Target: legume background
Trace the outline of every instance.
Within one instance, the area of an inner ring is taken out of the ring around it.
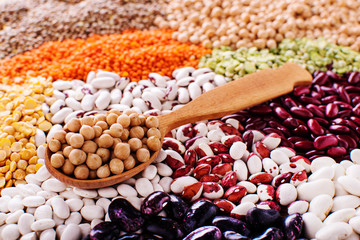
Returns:
[[[65,239],[220,239],[360,239],[360,32],[359,1],[303,0],[286,1],[212,0],[109,0],[0,0],[0,239]],[[309,71],[314,78],[311,86],[297,87],[289,94],[221,118],[183,125],[166,135],[158,157],[144,171],[121,183],[106,188],[87,190],[69,186],[51,176],[45,165],[45,146],[51,150],[50,164],[62,173],[78,179],[95,179],[123,173],[148,160],[152,152],[160,148],[157,116],[172,112],[204,93],[246,75],[267,68],[277,68],[287,62],[295,62]]]

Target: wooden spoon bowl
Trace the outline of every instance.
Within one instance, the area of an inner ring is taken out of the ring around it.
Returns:
[[[203,120],[219,118],[256,105],[290,92],[293,90],[294,86],[307,85],[312,84],[312,78],[311,74],[298,65],[293,63],[287,63],[277,69],[265,69],[228,83],[203,94],[199,97],[177,110],[165,115],[159,116],[161,139],[162,142],[165,135],[171,130],[182,125]],[[59,180],[67,184],[84,189],[95,189],[110,186],[119,183],[128,179],[142,171],[155,160],[160,151],[155,152],[147,162],[139,164],[135,167],[120,174],[101,179],[87,180],[81,180],[68,176],[51,166],[50,162],[51,152],[46,146],[45,159],[45,163],[47,168],[52,175]]]

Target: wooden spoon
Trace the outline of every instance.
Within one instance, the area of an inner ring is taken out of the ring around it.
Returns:
[[[311,74],[296,64],[292,63],[287,63],[278,69],[266,69],[246,76],[242,78],[228,83],[203,94],[199,97],[177,110],[165,115],[159,116],[161,139],[163,141],[165,134],[171,130],[182,125],[208,119],[216,119],[264,102],[292,91],[294,86],[305,85],[311,84],[312,80]],[[51,152],[47,146],[45,156],[45,164],[51,174],[62,182],[77,187],[85,189],[95,189],[110,186],[121,182],[130,178],[145,169],[149,164],[153,162],[159,153],[159,151],[155,152],[147,162],[141,164],[130,170],[126,171],[121,174],[102,179],[86,180],[80,180],[67,176],[51,166],[50,161]]]

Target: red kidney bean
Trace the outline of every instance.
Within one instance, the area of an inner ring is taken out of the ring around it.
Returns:
[[[351,86],[345,86],[345,90],[349,93],[356,93],[360,92],[360,87],[356,86],[349,85]]]
[[[299,120],[298,120],[294,118],[288,118],[283,121],[283,125],[289,128],[294,128],[299,126],[300,124]]]
[[[275,113],[279,118],[283,120],[292,116],[282,107],[275,107],[274,111]]]
[[[307,139],[303,137],[297,136],[291,136],[293,137],[289,137],[288,140],[293,143],[300,141],[306,141]]]
[[[318,94],[322,97],[326,96],[325,95],[325,93],[321,88],[322,85],[318,85],[316,84],[314,85],[313,86],[313,87],[315,91],[314,92]]]
[[[289,97],[288,97],[284,99],[284,105],[289,108],[298,106],[300,104],[297,104],[294,100]]]
[[[270,183],[272,181],[273,177],[271,174],[264,172],[260,172],[251,175],[248,180],[252,183],[255,184],[261,183],[264,184]]]
[[[329,70],[325,72],[327,73],[326,74],[331,78],[335,80],[342,80],[342,77],[334,72],[333,72]]]
[[[232,171],[231,171],[227,173],[226,173],[224,177],[222,178],[221,183],[220,183],[223,188],[226,189],[227,189],[236,185],[237,181],[237,177],[236,172]]]
[[[353,108],[352,105],[351,105],[348,103],[341,101],[334,101],[333,103],[337,105],[338,105],[339,108],[344,109],[349,109],[351,110]]]
[[[326,128],[327,127],[330,125],[330,122],[323,118],[315,117],[312,119],[316,119],[314,120],[318,121],[318,123],[322,126]]]
[[[331,103],[337,100],[338,100],[338,96],[334,95],[330,95],[330,96],[323,97],[321,100],[322,105],[323,104],[326,104]]]
[[[337,105],[331,102],[326,105],[325,113],[326,117],[332,118],[336,117],[339,111],[339,109]]]
[[[263,131],[266,135],[272,133],[277,133],[277,134],[281,136],[279,137],[285,138],[285,137],[284,133],[277,129],[273,128],[264,128]]]
[[[245,131],[243,135],[243,139],[245,144],[247,145],[247,149],[251,149],[254,139],[254,134],[253,132],[248,130],[249,131]]]
[[[251,108],[249,110],[250,113],[253,114],[265,115],[271,113],[272,111],[271,107],[267,106],[269,105],[262,104],[260,105],[258,105]]]
[[[334,90],[332,87],[324,86],[320,86],[320,89],[325,93],[331,96],[335,96],[333,95],[337,93],[335,88]]]
[[[318,121],[314,119],[309,119],[307,123],[307,125],[311,132],[316,135],[323,135],[325,132],[324,128],[320,125]]]
[[[330,121],[332,122],[330,123],[337,124],[343,125],[347,123],[348,122],[344,119],[340,118],[337,118]]]
[[[352,104],[355,105],[359,104],[360,102],[360,96],[354,96],[356,97],[352,98]]]
[[[314,145],[312,141],[306,140],[302,140],[304,141],[299,141],[294,143],[294,145],[295,149],[303,151],[306,151],[314,148]]]
[[[246,120],[246,124],[255,123],[256,122],[263,121],[263,117],[255,116],[251,116],[253,117],[250,117]]]
[[[295,87],[293,91],[293,93],[295,96],[299,96],[307,94],[311,93],[310,92],[310,86],[298,86],[300,87]]]
[[[357,143],[360,141],[360,139],[357,133],[359,133],[360,131],[360,127],[359,127],[355,130],[357,131],[350,130],[349,134],[351,138],[352,137]]]
[[[245,129],[248,130],[256,130],[265,128],[267,123],[264,121],[259,121],[257,122],[251,123],[245,126]]]
[[[345,148],[343,147],[337,146],[334,146],[330,147],[327,151],[327,155],[331,157],[339,157],[345,155],[347,152]]]
[[[352,111],[355,115],[360,116],[360,103],[356,105],[352,110]]]
[[[320,105],[321,103],[321,101],[313,98],[314,97],[302,96],[300,97],[299,98],[299,99],[302,103],[307,104],[315,104]]]
[[[310,157],[308,156],[319,155],[325,155],[325,151],[324,150],[320,150],[314,149],[316,150],[311,150],[305,153],[305,156]]]
[[[357,146],[357,144],[355,140],[349,136],[347,135],[336,135],[337,139],[338,137],[339,142],[342,141],[342,142],[346,142],[348,146],[348,147],[352,148],[356,148]]]
[[[313,83],[316,84],[322,85],[326,82],[327,82],[329,77],[327,77],[329,76],[325,74],[327,73],[322,72],[318,72],[320,73],[316,74],[313,80]]]
[[[268,123],[268,127],[269,126],[271,127],[279,130],[285,134],[285,136],[289,136],[291,135],[289,131],[286,127],[279,123],[275,121],[269,121]]]
[[[293,129],[292,133],[302,136],[307,136],[309,132],[307,127],[305,125],[301,125],[297,127],[298,128]]]
[[[308,109],[307,109],[303,107],[294,107],[290,108],[290,110],[291,112],[299,117],[305,118],[309,118],[313,117],[312,111],[311,113]]]
[[[315,116],[323,118],[325,116],[321,108],[313,104],[309,104],[305,106],[307,107],[306,108],[314,114]]]
[[[329,131],[333,133],[339,134],[344,133],[349,133],[350,131],[351,130],[347,127],[342,125],[332,125],[329,127]]]
[[[350,120],[346,120],[346,124],[344,125],[348,125],[351,129],[356,131],[356,130],[358,127],[354,122]]]
[[[335,135],[329,134],[330,135],[320,136],[316,138],[315,137],[314,143],[315,144],[313,144],[316,149],[324,149],[331,146],[336,146],[338,144],[338,140]]]
[[[242,113],[244,114],[237,113],[225,116],[226,117],[221,118],[221,121],[225,122],[228,119],[232,118],[237,120],[241,122],[247,121],[246,120],[249,116],[250,115],[246,112]]]
[[[351,101],[351,100],[347,92],[344,88],[345,87],[341,86],[337,89],[339,95],[341,99],[347,103],[350,103]]]
[[[354,122],[357,126],[360,126],[360,118],[355,116],[350,116],[350,120]]]
[[[285,138],[281,136],[281,145],[286,147],[293,148],[294,148],[294,144]]]
[[[353,111],[348,109],[346,110],[339,111],[338,116],[339,117],[343,118],[348,117],[351,115],[352,112]]]
[[[350,84],[356,84],[360,82],[360,73],[358,72],[351,72],[347,80]]]

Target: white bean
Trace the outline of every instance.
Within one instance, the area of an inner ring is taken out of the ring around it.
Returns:
[[[110,93],[111,97],[111,104],[119,104],[121,100],[122,96],[122,93],[120,89],[115,88],[113,89],[112,89]]]
[[[54,124],[58,124],[63,123],[66,117],[73,112],[73,109],[72,109],[68,107],[64,107],[52,116],[51,121]]]
[[[311,239],[314,238],[315,238],[315,234],[317,233],[319,229],[321,229],[324,225],[320,219],[313,213],[309,212],[302,214],[304,225],[304,232],[306,237]]]
[[[41,205],[43,206],[39,206],[35,211],[34,216],[36,220],[43,219],[51,218],[53,214],[53,213],[52,209],[50,205]]]
[[[98,193],[100,197],[107,198],[113,198],[117,196],[118,194],[117,190],[115,188],[111,187],[105,187],[107,188],[102,188],[98,189]]]
[[[99,96],[96,98],[95,103],[95,107],[100,110],[102,110],[106,109],[109,105],[111,100],[111,96],[109,91],[107,90],[101,90]]]
[[[184,103],[184,104],[189,102],[190,100],[189,91],[185,88],[179,88],[178,91],[178,100],[180,103]]]
[[[70,114],[65,118],[64,123],[67,124],[70,120],[74,118],[78,118],[84,115],[85,112],[82,110],[77,110],[79,111],[75,111]]]
[[[95,77],[95,72],[94,71],[90,71],[87,76],[86,81],[89,85],[91,82]]]
[[[298,195],[299,200],[303,200],[310,201],[317,196],[323,194],[327,194],[333,197],[335,193],[335,189],[334,184],[331,180],[327,179],[321,179],[311,182],[309,182],[301,184],[297,187]]]
[[[46,180],[42,183],[41,188],[47,191],[60,192],[64,191],[66,189],[66,185],[62,182],[57,179],[53,178],[51,178]]]
[[[56,89],[53,90],[53,95],[51,95],[57,99],[65,100],[66,97],[64,93]]]
[[[311,168],[311,172],[313,173],[318,170],[324,167],[329,166],[333,166],[331,165],[336,164],[335,160],[330,157],[326,156],[322,157],[318,157],[312,160],[310,168]]]
[[[59,90],[60,90],[63,91],[61,90],[71,89],[72,85],[71,86],[71,82],[67,81],[59,80],[56,81],[52,83],[54,84],[52,84],[54,89]]]
[[[55,221],[52,219],[42,219],[38,220],[33,223],[32,222],[31,229],[34,231],[43,231],[47,229],[53,228],[55,225]]]
[[[18,226],[19,232],[23,235],[24,235],[31,232],[31,226],[35,220],[33,215],[28,213],[25,213],[21,215],[18,221]]]
[[[61,109],[66,105],[65,101],[61,99],[59,99],[53,103],[50,108],[50,112],[53,114],[57,113]]]
[[[95,76],[97,77],[93,79],[90,84],[95,88],[100,89],[110,88],[114,86],[115,84],[115,79],[111,77],[106,76],[102,77]]]
[[[329,224],[334,223],[343,222],[347,223],[352,217],[356,216],[356,210],[353,208],[345,208],[334,212],[327,216],[328,217],[324,220],[324,224],[328,225]]]
[[[69,199],[65,201],[66,203],[69,207],[70,211],[74,212],[78,211],[82,208],[84,204],[82,200],[80,199],[75,199],[71,198],[73,199]]]
[[[41,231],[40,238],[38,239],[43,240],[51,240],[56,239],[56,233],[54,229],[48,229],[46,230],[42,232]]]
[[[143,99],[139,98],[134,98],[132,102],[132,105],[135,107],[139,108],[141,111],[142,114],[144,112],[150,109],[148,107],[147,105]]]
[[[192,100],[193,100],[200,96],[202,93],[201,87],[196,83],[190,83],[190,85],[188,87],[189,95]]]
[[[120,102],[120,104],[124,105],[131,106],[133,100],[133,96],[130,92],[126,92],[126,90],[123,94],[123,96]]]
[[[131,186],[127,184],[121,183],[123,184],[118,185],[117,190],[120,195],[126,197],[136,197],[137,195],[137,193],[135,189]]]
[[[196,80],[194,79],[196,78],[192,77],[186,76],[188,77],[184,77],[178,80],[177,79],[176,86],[181,87],[187,87],[189,84],[194,82]]]
[[[195,83],[199,85],[199,86],[203,86],[205,83],[211,81],[209,80],[214,80],[214,78],[216,74],[213,72],[208,72],[210,73],[201,74],[203,75],[198,75],[195,79]]]
[[[8,240],[15,240],[19,238],[20,236],[19,229],[17,224],[8,224],[2,229],[1,234],[1,239]]]
[[[62,198],[58,197],[54,197],[51,202],[51,206],[52,206],[54,214],[59,217],[59,218],[64,219],[68,218],[70,214],[70,210],[69,207]]]
[[[81,238],[81,231],[80,227],[76,224],[71,223],[67,225],[61,235],[61,236],[60,240],[77,240]]]
[[[317,240],[321,240],[338,239],[347,239],[347,238],[352,232],[352,228],[349,224],[341,222],[337,222],[339,223],[334,223],[327,225],[323,227],[317,231],[315,236]]]
[[[81,103],[74,98],[72,97],[68,97],[70,98],[66,98],[65,102],[67,105],[67,106],[71,108],[75,111],[82,110],[82,108]]]
[[[212,83],[208,82],[206,83],[204,83],[202,87],[203,87],[203,91],[204,93],[209,91],[215,88],[215,87]]]
[[[206,73],[212,72],[212,70],[208,68],[198,68],[200,69],[196,69],[192,74],[193,77],[195,78],[200,75],[202,75]]]
[[[143,101],[147,104],[150,109],[157,109],[161,110],[162,109],[162,105],[159,99],[150,92],[144,92],[142,95],[142,97]],[[148,110],[143,111],[144,112]]]
[[[224,76],[217,74],[216,74],[214,78],[214,83],[215,81],[216,86],[221,86],[227,83],[227,81],[226,81]]]
[[[88,205],[83,207],[80,212],[83,218],[89,221],[93,220],[94,219],[102,219],[105,215],[104,209],[102,207],[94,205]]]
[[[72,212],[69,217],[65,220],[65,225],[74,224],[79,225],[81,223],[82,219],[82,217],[80,213],[78,212]]]
[[[313,212],[316,215],[323,221],[327,216],[332,208],[333,204],[333,200],[332,197],[326,194],[322,194],[317,196],[310,201],[309,208],[309,212]]]
[[[140,196],[146,197],[154,191],[151,182],[146,178],[140,178],[136,180],[135,185],[136,190]]]

